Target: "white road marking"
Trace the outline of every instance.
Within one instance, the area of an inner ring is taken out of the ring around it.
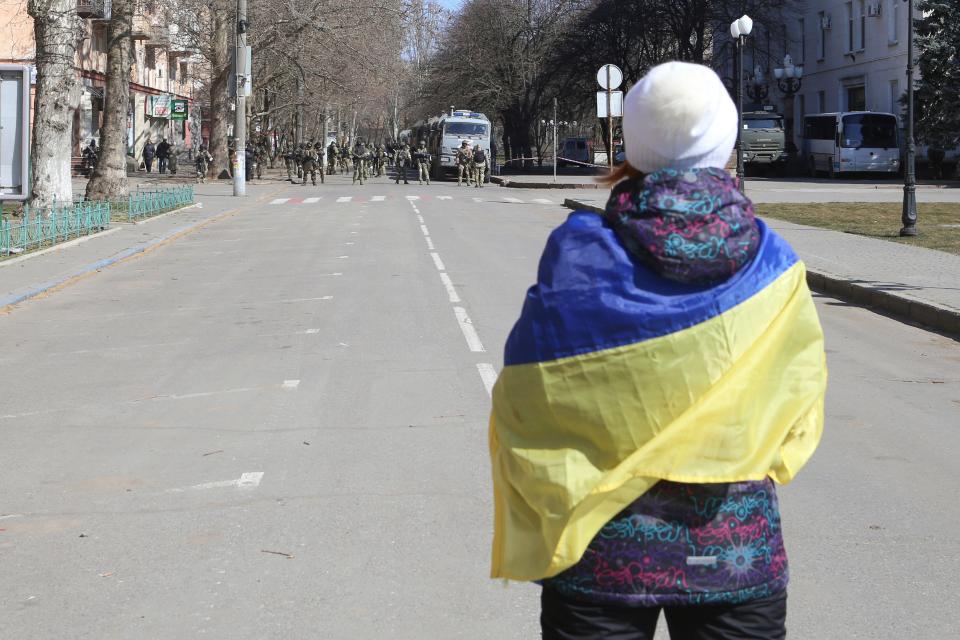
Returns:
[[[347,255],[340,255],[342,256],[338,256],[337,259],[346,259],[350,257]]]
[[[336,201],[338,203],[348,203],[352,201],[352,196],[341,196],[343,197],[338,197]]]
[[[374,196],[371,198],[371,202],[381,202],[385,201],[386,197],[387,196],[378,195],[380,196]]]
[[[455,303],[460,303],[461,300],[449,276],[446,272],[441,272],[440,277],[448,293],[449,301]]]
[[[418,215],[417,218],[419,223],[423,224],[425,221],[422,215]]]
[[[316,334],[320,332],[320,328],[314,328],[310,329],[307,329],[304,333],[304,334],[309,335]]]
[[[545,199],[541,198],[539,199],[534,199],[533,202],[535,203],[542,204],[546,204],[550,205],[555,204],[554,202],[548,199]]]
[[[244,472],[238,480],[238,488],[243,489],[250,489],[258,487],[265,472]]]
[[[269,203],[272,205],[277,205],[284,204],[290,200],[290,198],[280,198],[273,200]]]
[[[461,307],[455,307],[454,310],[458,323],[465,338],[469,349],[473,352],[486,352],[475,329],[472,322],[467,314],[465,309]]]
[[[473,197],[472,199],[474,203],[482,203],[483,201],[481,198],[477,197]]]
[[[431,238],[428,236],[426,236],[425,239],[429,250],[433,251],[435,248]]]
[[[476,366],[488,395],[492,396],[493,389],[498,377],[498,373],[492,364],[486,363],[478,363]]]
[[[289,380],[285,380],[282,385],[282,388],[294,390],[298,388],[300,383],[300,379],[293,379]]]
[[[437,196],[437,199],[440,200],[452,200],[452,196]]]
[[[355,242],[347,242],[346,241],[345,246],[351,246],[355,245]]]
[[[428,228],[424,225],[420,225],[421,230],[424,236],[429,236],[430,234]]]
[[[506,197],[506,196],[502,198],[507,202],[514,203],[524,203],[524,201],[520,199],[512,197]]]
[[[322,198],[318,197],[310,197],[303,200],[304,204],[313,204],[318,202]]]
[[[438,253],[434,252],[430,254],[438,271],[446,271],[445,266],[440,257]]]
[[[350,234],[348,235],[358,235],[359,233],[360,232],[352,231],[348,233]]]
[[[265,472],[245,472],[238,479],[232,480],[208,482],[190,486],[170,489],[164,493],[181,493],[192,490],[203,490],[216,488],[237,487],[237,488],[250,489],[258,487],[262,480]]]
[[[21,514],[7,514],[5,515],[0,515],[0,520],[7,519],[22,517],[24,516]]]
[[[420,196],[412,195],[407,195],[406,198],[407,200],[412,201],[420,200]]]

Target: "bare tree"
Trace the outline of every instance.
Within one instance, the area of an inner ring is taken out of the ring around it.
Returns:
[[[107,80],[104,121],[101,131],[101,147],[98,163],[86,188],[85,199],[90,200],[104,200],[115,201],[125,199],[129,192],[126,176],[127,152],[127,118],[130,90],[129,86],[130,72],[133,61],[133,51],[131,37],[135,0],[112,0],[112,6],[108,37]]]
[[[47,210],[56,203],[71,203],[73,197],[71,179],[72,145],[63,142],[71,140],[74,111],[79,101],[79,84],[74,67],[78,32],[80,25],[76,10],[76,0],[27,0],[28,14],[33,18],[36,49],[37,82],[31,150],[31,205],[39,211]]]

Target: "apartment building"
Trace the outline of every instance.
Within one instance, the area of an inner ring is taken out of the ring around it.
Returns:
[[[173,24],[168,26],[157,0],[139,2],[132,35],[134,47],[134,62],[130,78],[131,95],[128,110],[128,152],[139,164],[143,147],[150,138],[156,143],[164,136],[173,144],[183,147],[190,146],[199,131],[199,113],[193,114],[194,82],[192,77],[194,53]],[[78,34],[78,47],[75,66],[82,85],[82,92],[75,112],[71,143],[76,157],[91,139],[99,139],[102,124],[106,82],[108,29],[110,16],[110,0],[76,0],[78,16],[82,18],[83,32]],[[0,62],[32,64],[34,57],[33,22],[26,12],[26,3],[13,0],[0,0]],[[189,116],[187,120],[174,120],[171,108],[175,101],[186,101]]]

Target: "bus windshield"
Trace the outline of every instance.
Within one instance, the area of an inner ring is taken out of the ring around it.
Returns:
[[[892,115],[878,114],[856,114],[843,117],[843,127],[842,146],[846,148],[896,148],[898,144],[898,130],[896,118]]]
[[[487,125],[479,123],[459,122],[451,122],[445,124],[444,131],[446,135],[463,136],[483,136],[487,135]]]

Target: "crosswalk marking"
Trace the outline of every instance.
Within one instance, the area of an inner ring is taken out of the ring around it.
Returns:
[[[288,202],[290,198],[279,198],[270,202],[271,205],[275,205],[284,204]]]
[[[412,201],[420,200],[420,196],[412,195],[408,195],[407,194],[406,199]]]
[[[352,196],[343,196],[338,198],[336,202],[339,203],[348,203],[352,201]]]
[[[318,197],[312,197],[304,199],[304,204],[313,204],[318,202],[322,198]]]
[[[534,203],[543,204],[554,204],[554,202],[548,199],[541,198],[539,199],[534,199],[533,201]]]
[[[503,197],[503,201],[504,200],[511,203],[523,203],[524,201],[520,199],[511,197]]]
[[[452,200],[452,196],[438,196],[437,199],[440,200]]]
[[[482,203],[483,201],[481,198],[475,197],[471,199],[474,201],[472,202],[478,203]]]
[[[378,195],[380,196],[373,196],[371,199],[372,202],[380,202],[385,201],[386,197],[387,196]]]

